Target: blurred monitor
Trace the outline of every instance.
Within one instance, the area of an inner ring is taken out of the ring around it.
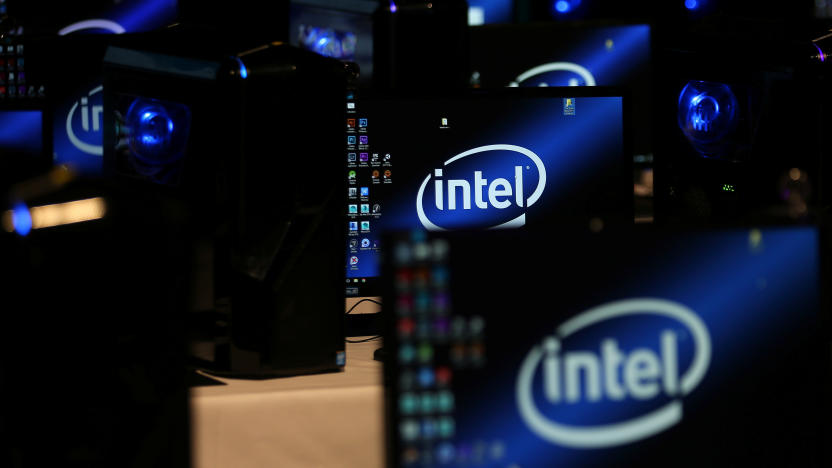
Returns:
[[[605,232],[581,237],[549,233],[543,236],[512,232],[470,235],[407,234],[391,242],[384,301],[392,305],[385,317],[387,467],[624,466],[829,466],[829,379],[828,317],[821,314],[820,283],[821,255],[819,229],[809,226],[752,228],[691,232],[645,232],[632,236]]]
[[[379,2],[367,0],[352,0],[335,2],[324,0],[292,0],[290,4],[289,17],[289,44],[318,53],[325,56],[358,64],[360,71],[358,82],[361,85],[367,85],[371,82],[373,70],[373,38],[372,15],[378,7]]]
[[[9,13],[24,27],[25,63],[21,51],[16,84],[26,86],[26,92],[36,98],[49,100],[51,111],[51,139],[54,143],[52,158],[55,165],[67,164],[73,166],[76,172],[88,175],[100,175],[102,168],[102,114],[103,110],[102,93],[101,63],[106,46],[125,39],[133,33],[142,33],[162,28],[176,21],[178,17],[178,0],[155,0],[151,1],[129,0],[103,0],[88,2],[59,4],[28,0],[24,1],[9,0]]]
[[[43,133],[43,110],[10,110],[0,109],[0,153],[4,159],[16,155],[39,159],[42,155],[44,150]]]
[[[347,296],[378,296],[384,231],[415,229],[438,231],[468,229],[574,230],[597,226],[618,227],[632,224],[631,165],[628,152],[626,101],[618,89],[577,87],[573,88],[549,88],[469,90],[451,93],[382,92],[356,92],[348,94],[344,159],[345,192],[348,198],[345,210]]]
[[[43,131],[46,115],[44,107],[22,106],[12,106],[7,104],[0,104],[0,187],[7,187],[23,179],[39,173],[49,167],[49,161],[48,154],[50,143],[48,136]]]
[[[178,0],[96,0],[80,2],[50,2],[39,0],[7,0],[9,14],[22,23],[28,34],[48,35],[86,34],[117,34],[149,31],[175,22],[178,16]]]
[[[46,98],[44,82],[45,74],[38,68],[39,60],[34,60],[30,51],[31,42],[28,37],[24,36],[21,29],[12,27],[0,36],[0,169],[0,185],[29,177],[48,169],[48,153],[51,148],[51,139],[44,130],[50,115],[50,110]]]
[[[501,23],[508,23],[512,21],[514,17],[514,0],[468,0],[468,22],[469,26],[475,26],[484,24]]]
[[[501,24],[479,26],[470,28],[470,51],[471,85],[478,88],[563,86],[618,86],[626,88],[632,93],[632,119],[628,124],[633,128],[633,156],[636,163],[646,163],[652,159],[651,28],[645,24],[623,24],[598,21],[584,22]]]

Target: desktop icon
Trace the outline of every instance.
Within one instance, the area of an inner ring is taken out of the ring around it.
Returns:
[[[370,213],[370,209],[369,204],[361,204],[361,208],[360,206],[361,212],[363,214],[368,214]]]
[[[348,190],[348,194],[350,198],[353,198],[357,196],[357,188],[353,187],[350,187]]]
[[[446,127],[444,126],[448,126],[448,119],[446,118],[441,118],[441,126]]]
[[[356,120],[354,118],[351,118],[347,119],[347,127],[350,128],[355,128],[356,124]]]
[[[387,153],[386,155],[385,153],[384,160],[385,162],[389,162],[391,159],[391,154]]]
[[[356,138],[354,135],[351,135],[347,136],[347,144],[350,145],[355,145],[356,143]]]
[[[348,172],[348,178],[351,179],[355,179],[356,177],[356,171],[352,170]]]
[[[368,143],[368,136],[366,135],[362,135],[359,137],[359,141],[361,145],[367,145]]]
[[[368,221],[362,221],[361,224],[361,230],[364,231],[369,231],[370,229],[370,222]]]
[[[349,222],[349,230],[352,231],[357,231],[358,229],[358,223],[356,222]]]
[[[375,179],[379,178],[380,174],[380,173],[378,170],[374,170],[372,173],[372,178]]]
[[[387,179],[391,178],[391,176],[392,174],[390,170],[385,170],[384,174],[384,178]]]
[[[366,248],[370,247],[371,243],[369,239],[367,238],[363,238],[361,241],[361,246],[362,248]]]
[[[381,208],[380,204],[374,204],[372,209],[372,213],[377,214],[381,212]]]
[[[563,98],[563,115],[570,115],[575,116],[575,98]]]
[[[411,419],[409,419],[402,422],[399,428],[402,439],[406,441],[411,442],[418,440],[420,436],[420,426],[418,422]]]
[[[379,161],[379,154],[377,153],[373,153],[372,156],[372,161],[375,162]]]
[[[360,127],[364,128],[368,126],[368,122],[367,118],[360,118],[359,121],[359,127]]]
[[[358,257],[356,256],[351,256],[350,261],[350,265],[357,265],[359,261]]]
[[[358,206],[355,204],[349,204],[348,207],[348,212],[351,214],[356,214],[358,211]]]
[[[355,109],[355,103],[353,102],[348,102],[347,105],[347,109]]]
[[[369,196],[369,187],[361,187],[360,190],[360,194],[362,197],[366,197]]]
[[[360,161],[363,162],[367,162],[369,159],[369,154],[367,153],[360,153],[359,156]]]
[[[356,160],[356,153],[348,153],[348,161],[351,162],[355,162]]]
[[[351,249],[355,249],[357,246],[357,240],[355,239],[350,239],[350,247]]]

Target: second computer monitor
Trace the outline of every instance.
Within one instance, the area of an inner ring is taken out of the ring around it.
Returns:
[[[380,241],[382,232],[417,229],[432,231],[508,229],[601,229],[632,223],[631,157],[628,148],[626,99],[618,89],[596,87],[472,90],[444,95],[395,92],[383,94],[348,94],[344,158],[347,196],[346,245],[347,296],[376,296],[383,247]]]

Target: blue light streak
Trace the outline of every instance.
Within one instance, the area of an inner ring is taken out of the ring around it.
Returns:
[[[128,32],[138,32],[151,30],[163,26],[176,20],[177,14],[177,0],[145,0],[147,1],[130,2],[120,8],[115,9],[106,16],[119,24]]]
[[[238,63],[239,67],[239,74],[242,79],[246,79],[248,76],[248,72],[246,67],[242,61],[239,57],[234,57],[234,60]]]

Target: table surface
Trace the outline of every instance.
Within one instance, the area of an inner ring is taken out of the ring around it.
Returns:
[[[373,359],[373,352],[382,345],[380,339],[363,343],[346,343],[346,365],[343,372],[308,375],[261,380],[251,380],[211,377],[227,385],[193,387],[191,394],[193,468],[299,467],[382,467],[384,454],[382,364]],[[350,338],[357,341],[363,337]]]

